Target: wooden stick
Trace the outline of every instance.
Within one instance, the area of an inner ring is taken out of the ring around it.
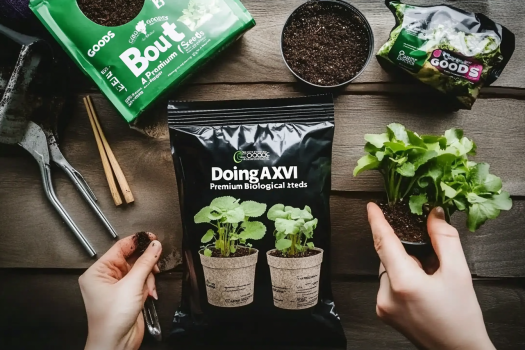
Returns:
[[[113,199],[116,206],[119,206],[123,203],[117,188],[111,167],[109,162],[103,145],[93,117],[89,105],[88,100],[84,97],[83,99],[89,118],[95,137],[98,148],[102,162],[104,170]]]
[[[105,150],[116,178],[120,186],[120,188],[124,196],[126,203],[130,203],[134,202],[134,198],[130,188],[118,162],[115,157],[103,132],[101,127],[97,116],[92,103],[90,96],[86,97],[88,103],[94,120]]]

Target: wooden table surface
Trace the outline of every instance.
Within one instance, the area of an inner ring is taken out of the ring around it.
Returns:
[[[366,203],[380,196],[382,185],[379,177],[369,173],[353,179],[352,170],[363,149],[365,133],[381,133],[387,123],[397,121],[421,133],[440,133],[451,127],[460,127],[479,144],[477,159],[491,163],[491,171],[503,178],[505,188],[513,197],[514,207],[473,234],[466,231],[464,215],[456,215],[453,220],[460,233],[490,336],[498,349],[525,349],[525,139],[525,3],[520,0],[465,0],[444,2],[470,11],[481,12],[507,27],[516,34],[516,51],[500,79],[491,87],[485,89],[471,111],[448,112],[444,109],[441,101],[431,96],[426,88],[409,80],[388,75],[374,59],[359,78],[336,96],[336,129],[333,158],[332,220],[333,284],[335,298],[348,339],[348,349],[409,349],[414,348],[402,336],[380,322],[375,315],[375,298],[378,286],[376,279],[379,261],[373,249],[371,233],[366,220]],[[0,349],[81,349],[86,335],[86,318],[77,282],[78,277],[92,262],[45,198],[37,165],[27,154],[13,147],[0,147]],[[82,173],[98,197],[100,206],[122,237],[144,229],[155,232],[164,245],[162,265],[165,272],[158,277],[160,317],[166,333],[180,296],[180,248],[181,228],[176,184],[163,105],[149,112],[137,127],[140,131],[130,129],[110,104],[86,79],[78,79],[69,97],[73,110],[62,138],[61,147],[69,162]],[[286,18],[303,0],[242,0],[257,22],[257,26],[199,73],[185,86],[170,97],[178,99],[209,100],[300,96],[308,92],[294,78],[282,61],[279,46],[280,33]],[[137,202],[132,205],[118,209],[113,205],[82,99],[87,94],[91,95],[109,141],[132,188]],[[101,255],[114,243],[64,174],[56,169],[53,175],[58,196],[75,221]],[[370,21],[375,35],[376,50],[385,42],[395,20],[381,0],[352,0],[352,4],[359,8]],[[143,349],[168,349],[167,344],[156,344],[146,338]],[[413,4],[424,5],[442,3],[428,0],[411,0]]]

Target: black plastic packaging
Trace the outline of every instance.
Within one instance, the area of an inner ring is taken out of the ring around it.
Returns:
[[[169,102],[168,117],[173,158],[178,183],[183,229],[183,263],[184,269],[181,304],[174,318],[171,339],[175,344],[193,349],[212,346],[225,346],[236,349],[255,349],[259,347],[288,349],[308,347],[346,349],[346,339],[333,301],[330,277],[330,239],[331,233],[329,200],[331,187],[331,162],[334,127],[334,107],[331,94],[298,98],[207,102]],[[265,214],[256,218],[266,227],[266,234],[262,239],[250,241],[258,252],[254,283],[253,302],[237,307],[221,307],[210,305],[206,288],[216,288],[216,283],[205,278],[201,262],[203,245],[201,239],[209,227],[195,223],[195,215],[215,198],[229,195],[243,202],[253,201],[267,205]],[[314,246],[325,251],[320,269],[319,296],[315,306],[297,310],[287,310],[275,307],[270,272],[266,253],[275,248],[274,222],[267,218],[267,209],[279,203],[302,208],[308,205],[312,214],[319,220],[313,236]],[[258,185],[244,180],[214,180],[212,168],[227,170],[258,170]],[[266,167],[273,175],[277,167],[285,167],[278,179],[260,178]],[[294,171],[285,171],[297,167]]]

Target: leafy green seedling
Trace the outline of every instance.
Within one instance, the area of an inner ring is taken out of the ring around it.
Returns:
[[[310,207],[306,206],[302,209],[292,207],[281,204],[276,204],[269,209],[267,216],[269,220],[275,221],[275,228],[274,235],[276,238],[276,249],[282,252],[283,255],[290,256],[295,256],[299,253],[305,252],[306,250],[315,248],[313,242],[307,242],[312,239],[319,220],[313,217]]]
[[[463,131],[459,129],[449,129],[441,136],[421,136],[407,129],[401,124],[395,123],[388,125],[386,133],[365,135],[367,154],[360,159],[354,171],[354,177],[367,170],[377,170],[382,175],[389,205],[393,206],[407,200],[412,214],[422,215],[424,206],[432,207],[443,206],[448,218],[456,211],[465,211],[468,216],[467,227],[473,232],[489,219],[494,219],[499,216],[501,210],[511,210],[512,202],[509,194],[502,190],[502,182],[500,178],[489,173],[489,164],[470,161],[468,157],[476,154],[476,144],[463,135]]]
[[[254,201],[245,201],[239,204],[240,200],[229,196],[215,198],[209,206],[203,208],[193,217],[196,224],[203,223],[207,223],[214,227],[208,230],[201,240],[203,244],[203,254],[206,256],[212,256],[211,246],[220,251],[222,257],[228,257],[237,251],[239,245],[244,245],[250,248],[253,246],[246,240],[258,240],[263,238],[266,233],[266,228],[264,224],[258,221],[249,221],[250,218],[256,218],[262,216],[266,210],[266,204],[258,203]]]

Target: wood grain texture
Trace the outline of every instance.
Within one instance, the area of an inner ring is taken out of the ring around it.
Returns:
[[[246,33],[244,37],[201,72],[195,82],[200,83],[292,82],[296,80],[286,67],[281,56],[280,45],[280,39],[283,26],[287,18],[293,11],[297,7],[305,1],[301,0],[244,0],[243,3],[255,19],[257,23],[256,27]],[[525,80],[521,75],[517,74],[522,68],[525,55],[525,25],[522,19],[525,17],[525,7],[518,1],[494,0],[490,1],[482,0],[454,1],[449,0],[438,2],[460,7],[467,11],[484,13],[493,20],[509,28],[516,36],[516,49],[513,57],[498,81],[493,86],[499,86],[521,88],[525,88]],[[389,34],[395,23],[394,17],[381,0],[355,0],[350,3],[361,10],[369,21],[372,27],[375,39],[374,55],[382,45],[388,40]],[[363,74],[354,83],[388,82],[404,80],[390,76],[385,72],[374,58]],[[422,5],[436,5],[436,1],[426,0],[411,0],[409,4]]]
[[[381,132],[386,124],[393,121],[401,122],[423,133],[440,132],[451,126],[461,127],[478,142],[479,159],[489,162],[492,166],[491,170],[503,178],[506,189],[515,195],[525,195],[524,157],[521,151],[525,146],[525,114],[516,112],[525,108],[525,100],[482,99],[471,113],[448,113],[440,111],[436,101],[429,102],[381,96],[348,94],[336,98],[336,132],[333,158],[334,220],[335,274],[376,274],[377,259],[371,245],[362,192],[376,192],[371,198],[376,198],[382,190],[381,179],[373,174],[353,178],[351,173],[355,163],[362,154],[364,133]],[[164,243],[169,268],[175,266],[176,246],[180,247],[181,229],[175,176],[173,169],[164,111],[154,110],[138,124],[144,135],[130,129],[105,98],[97,94],[93,98],[106,134],[137,198],[136,204],[123,208],[114,208],[86,112],[79,97],[62,141],[64,154],[86,178],[98,197],[102,210],[122,236],[141,230],[156,232]],[[62,224],[44,196],[36,163],[28,156],[11,148],[0,151],[0,235],[4,238],[0,249],[0,267],[85,268],[91,263],[66,227]],[[466,251],[474,274],[486,276],[525,276],[524,259],[520,252],[525,245],[521,228],[525,227],[522,202],[518,201],[514,210],[489,224],[476,234],[464,233],[463,237]],[[109,248],[113,242],[66,177],[60,171],[54,170],[57,195],[100,254]],[[190,89],[174,97],[182,99],[210,100],[217,99],[289,97],[299,95],[291,86],[281,85],[242,86],[236,85],[217,85]],[[353,219],[338,223],[338,218],[349,216]],[[458,226],[464,231],[464,224],[458,222]]]
[[[0,348],[12,350],[24,349],[82,349],[87,333],[87,321],[81,296],[77,281],[81,272],[76,271],[64,272],[52,272],[1,270],[0,275],[3,283],[0,292]],[[391,328],[381,323],[375,315],[375,305],[378,283],[375,279],[333,281],[333,287],[337,310],[341,317],[348,341],[348,349],[386,350],[415,349],[405,338]],[[489,334],[498,350],[516,350],[525,348],[525,283],[522,279],[513,281],[475,281],[475,289],[482,309]],[[159,296],[157,307],[163,332],[167,334],[171,326],[172,317],[180,298],[180,273],[169,273],[158,276],[157,285]],[[166,344],[156,344],[147,335],[141,350],[172,349]]]

